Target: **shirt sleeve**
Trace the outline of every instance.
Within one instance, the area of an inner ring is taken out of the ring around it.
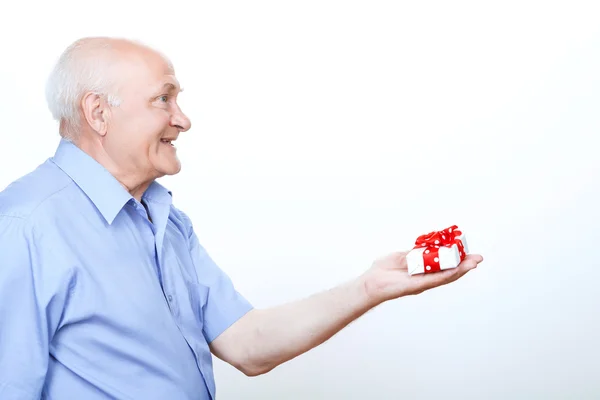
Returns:
[[[13,399],[39,399],[44,385],[49,356],[49,346],[62,314],[65,296],[57,292],[49,296],[47,291],[52,285],[50,277],[41,276],[42,255],[34,239],[33,230],[27,220],[14,217],[0,216],[0,398],[8,400]],[[48,282],[42,278],[50,278]]]
[[[203,333],[209,344],[230,326],[253,308],[252,304],[242,295],[237,291],[229,276],[214,262],[205,249],[200,243],[190,223],[189,226],[189,239],[191,255],[197,272],[199,283],[208,288],[208,294],[206,302],[203,307],[204,320]]]

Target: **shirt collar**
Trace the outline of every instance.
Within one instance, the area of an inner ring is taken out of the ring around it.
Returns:
[[[149,202],[154,202],[159,203],[163,205],[172,205],[172,192],[167,189],[156,181],[153,181],[143,195],[142,199]]]
[[[88,197],[104,217],[108,224],[112,223],[125,204],[131,200],[135,200],[110,172],[93,158],[70,141],[62,138],[52,161],[73,180]],[[161,203],[170,203],[172,193],[154,180],[143,196],[144,199]]]

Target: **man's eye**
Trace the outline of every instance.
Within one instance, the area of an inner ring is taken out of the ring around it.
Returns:
[[[159,97],[159,101],[163,102],[167,102],[168,100],[168,96],[166,95],[161,96]]]

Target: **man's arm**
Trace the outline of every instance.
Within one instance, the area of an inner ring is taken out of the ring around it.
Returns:
[[[27,221],[18,217],[0,216],[0,399],[39,399],[45,380],[49,357],[49,345],[61,315],[65,298],[58,293],[47,296],[48,291],[58,271],[47,271],[51,276],[43,276],[41,259],[44,251],[33,238],[33,230]]]
[[[279,365],[325,342],[343,328],[372,308],[373,304],[367,296],[361,281],[355,280],[327,291],[316,294],[302,300],[267,309],[255,309],[251,311],[234,324],[211,343],[211,351],[218,357],[228,362],[249,376],[256,376],[267,372]]]
[[[408,295],[414,295],[456,280],[478,265],[484,259],[479,255],[469,255],[457,268],[432,274],[409,276],[404,252],[392,254],[375,262],[367,272],[355,280],[332,289],[295,302],[263,310],[252,310],[217,337],[211,344],[211,351],[218,357],[236,367],[247,375],[252,376],[263,374],[309,350],[323,343],[349,324],[374,307],[386,301]]]

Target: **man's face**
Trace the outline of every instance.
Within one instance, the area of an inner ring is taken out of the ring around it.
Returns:
[[[178,173],[181,167],[173,142],[181,132],[187,131],[191,125],[190,121],[183,113],[176,102],[180,88],[173,71],[167,62],[161,56],[149,51],[139,50],[127,55],[123,65],[118,67],[120,84],[117,91],[122,103],[117,107],[112,108],[107,132],[103,144],[105,149],[122,172],[151,180],[166,175],[172,175]]]

